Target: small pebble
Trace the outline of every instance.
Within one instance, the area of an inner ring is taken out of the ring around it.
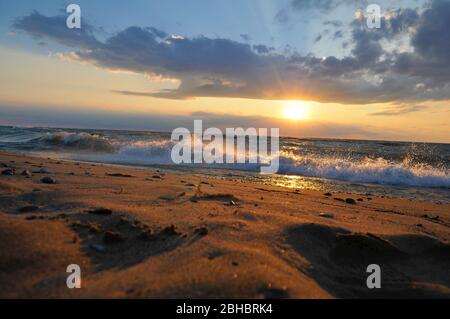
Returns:
[[[32,174],[28,169],[27,171],[26,169],[22,171],[21,174],[23,176],[27,177],[31,177],[32,175]]]
[[[2,171],[1,173],[2,175],[11,176],[15,174],[14,169],[10,168],[8,168],[3,170]]]
[[[204,236],[208,234],[208,228],[206,227],[199,227],[201,228],[197,228],[194,232],[199,235],[202,236]]]
[[[91,214],[100,215],[110,215],[112,214],[112,210],[104,208],[100,208],[96,209],[87,211],[87,213]]]
[[[51,177],[47,176],[45,177],[44,177],[40,180],[42,183],[49,184],[55,184],[56,182],[56,180]]]
[[[20,208],[18,212],[25,213],[33,212],[39,209],[39,207],[38,206],[30,205],[29,206],[25,206]]]

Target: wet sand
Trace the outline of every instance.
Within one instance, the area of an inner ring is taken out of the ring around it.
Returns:
[[[154,170],[125,169],[103,165],[62,161],[0,153],[0,297],[6,298],[349,298],[450,297],[450,205],[425,202],[293,189],[177,174]],[[79,264],[82,272],[82,289],[68,289],[66,285],[66,267],[70,264]],[[368,289],[366,284],[368,264],[380,264],[382,289]]]

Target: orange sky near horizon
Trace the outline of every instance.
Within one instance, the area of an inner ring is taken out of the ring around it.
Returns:
[[[289,128],[289,132],[295,132],[296,127],[302,127],[299,135],[308,135],[308,125],[352,125],[356,127],[369,127],[374,130],[385,132],[386,139],[440,142],[450,142],[448,101],[420,103],[426,106],[423,110],[399,115],[372,115],[381,111],[395,111],[395,105],[384,103],[361,105],[346,105],[334,103],[319,103],[312,101],[290,101],[231,98],[200,98],[180,100],[118,94],[113,90],[148,92],[169,88],[175,88],[177,84],[172,81],[150,79],[141,74],[126,72],[114,72],[89,65],[66,61],[51,53],[47,56],[35,53],[29,53],[17,48],[0,46],[0,105],[19,107],[50,107],[62,109],[76,108],[87,111],[96,110],[121,114],[155,114],[169,116],[189,115],[194,112],[203,112],[236,116],[255,116],[269,118]],[[331,131],[329,136],[319,136],[332,138],[336,137]],[[301,111],[295,109],[297,104]]]

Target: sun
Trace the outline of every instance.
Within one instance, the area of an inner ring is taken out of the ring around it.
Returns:
[[[283,115],[285,118],[298,121],[299,120],[305,120],[309,118],[310,114],[308,105],[301,101],[289,101],[284,104]]]

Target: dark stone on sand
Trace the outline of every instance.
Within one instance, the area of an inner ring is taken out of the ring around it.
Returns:
[[[194,233],[199,234],[197,235],[204,236],[208,234],[208,232],[209,232],[207,227],[202,227],[195,229]]]
[[[132,175],[117,173],[107,173],[106,175],[113,177],[120,177],[129,178],[133,177]]]
[[[335,199],[333,200],[344,202],[344,199],[336,197],[332,199]]]
[[[23,213],[27,213],[36,211],[40,208],[38,206],[30,205],[29,206],[25,206],[20,208],[19,211],[19,212]]]
[[[166,227],[161,231],[161,234],[168,236],[176,236],[180,235],[180,232],[178,232],[176,227],[175,225],[171,225]]]
[[[41,168],[39,171],[39,173],[44,174],[50,174],[50,171],[46,168]]]
[[[158,239],[158,238],[155,233],[151,230],[144,230],[138,234],[137,238],[141,240],[148,241],[154,241]]]
[[[34,215],[29,216],[25,217],[26,220],[34,220],[38,217]]]
[[[163,195],[158,198],[161,199],[168,201],[172,201],[178,198],[180,198],[186,195],[186,194],[187,193],[183,192],[175,195]]]
[[[350,204],[355,205],[356,203],[356,201],[354,199],[350,198],[346,198],[345,202],[348,204]]]
[[[26,169],[22,171],[21,174],[23,176],[27,177],[31,177],[32,175],[32,174],[28,169],[27,171]]]
[[[103,240],[104,242],[108,244],[112,244],[122,242],[124,239],[119,233],[111,231],[107,231],[104,233]]]
[[[332,193],[328,192],[324,193],[324,196],[332,196]]]
[[[430,216],[426,214],[425,214],[421,217],[426,218],[430,220],[438,221],[440,218],[438,215],[434,217]]]
[[[361,198],[359,198],[356,200],[362,202],[364,200]]]
[[[47,176],[45,177],[44,177],[40,180],[42,183],[49,184],[55,184],[56,182],[56,180],[51,177]]]
[[[11,176],[15,174],[14,169],[10,168],[8,168],[3,170],[2,171],[1,173],[2,175]]]
[[[100,215],[110,215],[112,214],[112,210],[104,208],[100,208],[96,209],[87,211],[87,213],[91,214]]]
[[[0,163],[0,167],[7,168],[8,166],[8,165],[4,163]]]
[[[162,177],[158,175],[153,175],[152,178],[155,179],[161,179]]]
[[[325,218],[330,218],[330,219],[334,218],[334,215],[330,213],[320,213],[319,216]]]

